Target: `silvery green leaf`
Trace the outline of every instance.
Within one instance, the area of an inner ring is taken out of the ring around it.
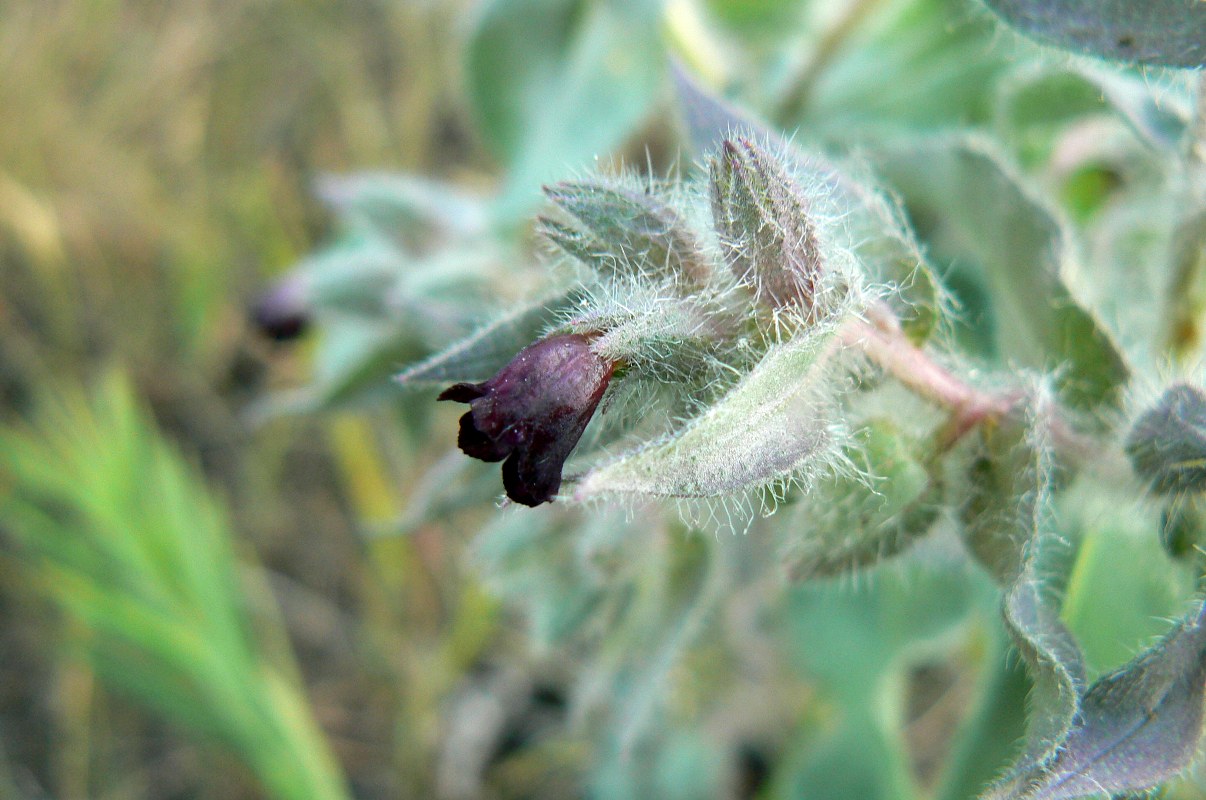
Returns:
[[[1013,585],[1027,568],[1027,560],[1035,557],[1036,546],[1031,544],[1040,534],[1051,498],[1052,455],[1032,431],[1033,421],[1025,418],[1022,412],[1015,412],[980,434],[980,451],[971,463],[968,475],[969,494],[960,511],[963,528],[962,535],[970,551],[1003,586]]]
[[[940,479],[922,463],[917,445],[888,420],[873,420],[853,435],[845,453],[859,475],[826,476],[801,499],[790,524],[796,540],[787,554],[794,564],[789,568],[793,578],[805,579],[843,573],[894,556],[928,532],[941,512],[942,488]]]
[[[1206,629],[1201,608],[1182,619],[1161,641],[1118,670],[1098,679],[1083,697],[1074,723],[1050,758],[1011,775],[984,796],[993,800],[1056,800],[1145,791],[1170,778],[1189,765],[1196,754],[1203,727],[1203,695],[1206,684]]]
[[[311,383],[291,399],[293,410],[328,408],[346,405],[379,392],[384,395],[389,385],[388,378],[397,365],[421,356],[423,352],[419,334],[411,324],[393,322],[380,318],[335,313],[324,316],[321,337],[314,359],[314,375]]]
[[[580,298],[580,293],[573,290],[557,292],[507,313],[441,352],[402,371],[395,380],[404,388],[486,380],[525,347],[540,336],[557,318],[559,314],[575,306]]]
[[[809,467],[822,460],[833,442],[824,396],[832,369],[826,357],[832,353],[835,340],[832,333],[815,332],[772,347],[752,371],[722,397],[676,433],[594,468],[581,479],[574,496],[579,499],[610,495],[641,495],[671,497],[711,497],[732,494],[768,484],[775,480],[807,472]]]
[[[652,192],[597,181],[559,183],[545,189],[546,195],[573,219],[569,225],[548,217],[539,220],[538,231],[564,251],[608,277],[639,275],[697,286],[706,283],[711,271],[709,259],[698,237],[677,212]]]
[[[414,260],[395,244],[378,235],[359,235],[346,237],[327,248],[302,260],[291,270],[291,278],[299,282],[309,306],[316,309],[379,316],[385,313],[390,295]]]
[[[974,480],[981,499],[970,504],[964,515],[972,537],[983,536],[996,544],[989,566],[1007,585],[1004,607],[1005,625],[1026,663],[1033,682],[1026,742],[1022,753],[1008,773],[982,796],[987,800],[1058,800],[1149,789],[1183,769],[1195,754],[1202,729],[1204,685],[1206,681],[1206,638],[1200,609],[1177,625],[1161,642],[1120,669],[1100,679],[1085,692],[1084,661],[1079,647],[1062,621],[1042,557],[1051,544],[1049,498],[1054,477],[1044,420],[1046,403],[1039,397],[1033,404],[1033,418],[1027,426],[1011,423],[985,437],[990,439]],[[1006,497],[1013,497],[1014,509],[1006,508]]]
[[[809,204],[800,186],[770,154],[750,139],[739,138],[735,140],[726,139],[711,160],[709,188],[713,221],[725,260],[739,281],[753,289],[757,300],[777,309],[792,307],[801,309],[808,317],[815,319],[821,312],[825,263],[810,214]]]
[[[984,0],[985,4],[1012,27],[1037,40],[1071,51],[1122,62],[1171,67],[1194,68],[1206,65],[1206,7],[1198,0]]]
[[[907,212],[921,230],[935,261],[947,263],[949,275],[979,288],[988,306],[975,311],[989,352],[1008,364],[1056,371],[1057,384],[1064,400],[1081,407],[1115,404],[1129,372],[1115,343],[1093,315],[1079,304],[1064,282],[1063,271],[1072,258],[1070,242],[1061,222],[1045,203],[1023,188],[1018,179],[986,142],[958,137],[946,137],[887,148],[875,157],[879,172],[902,193]]]
[[[383,173],[359,173],[347,175],[323,175],[316,182],[317,196],[340,216],[344,223],[370,231],[387,238],[402,236],[409,240],[420,239],[434,228],[461,237],[484,234],[488,220],[485,207],[480,199],[458,189],[451,184],[427,179],[420,176]]]
[[[1206,488],[1206,394],[1201,389],[1185,384],[1177,384],[1167,389],[1156,404],[1137,419],[1126,439],[1126,449],[1136,473],[1151,485],[1156,492],[1167,493],[1199,492]]]
[[[1016,583],[1007,590],[1003,610],[1006,628],[1026,664],[1032,683],[1031,692],[1027,699],[1027,729],[1023,752],[1011,767],[1006,777],[986,794],[986,798],[1012,797],[1008,788],[1024,782],[1026,776],[1041,772],[1057,757],[1062,743],[1076,721],[1085,680],[1083,659],[1076,641],[1060,619],[1055,599],[1041,581],[1034,566],[1034,559],[1030,559]]]

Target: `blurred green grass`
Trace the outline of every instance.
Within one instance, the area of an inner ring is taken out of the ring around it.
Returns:
[[[444,174],[482,163],[446,74],[456,62],[454,26],[464,3],[193,1],[164,4],[134,0],[16,1],[0,7],[0,228],[0,421],[9,425],[44,414],[47,397],[81,396],[111,373],[124,373],[157,422],[143,435],[200,463],[210,486],[193,485],[205,504],[228,505],[242,569],[271,588],[281,607],[279,622],[253,606],[256,631],[288,632],[314,714],[358,797],[427,794],[439,701],[465,670],[493,628],[493,606],[462,573],[447,531],[422,528],[408,539],[365,542],[356,532],[360,522],[384,522],[398,512],[416,463],[434,457],[420,440],[401,439],[392,420],[364,415],[248,428],[241,411],[256,392],[300,380],[305,357],[260,342],[246,324],[246,306],[270,278],[323,240],[329,221],[310,193],[317,175],[365,168]],[[170,723],[143,709],[158,696],[149,684],[114,695],[98,680],[86,645],[96,624],[60,608],[73,593],[61,580],[38,577],[36,548],[21,545],[16,515],[0,516],[0,797],[251,797],[272,786],[247,743],[221,747],[222,735],[177,713]],[[0,468],[0,506],[8,508],[37,488],[10,466]],[[69,449],[82,461],[106,440],[69,435],[90,406],[80,401],[77,416],[59,419]],[[122,476],[100,472],[96,491],[116,491]]]

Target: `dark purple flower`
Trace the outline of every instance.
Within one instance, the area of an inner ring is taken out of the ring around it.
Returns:
[[[472,409],[461,417],[458,444],[465,454],[491,463],[505,459],[502,470],[506,494],[514,501],[532,507],[551,500],[559,489],[564,462],[577,443],[606,390],[616,365],[592,352],[590,337],[578,333],[547,337],[525,348],[495,375],[484,383],[457,383],[440,394],[438,399],[469,403]]]
[[[287,342],[298,338],[308,329],[311,315],[304,287],[301,280],[294,276],[287,276],[259,296],[250,310],[250,316],[253,326],[265,336],[279,342]]]

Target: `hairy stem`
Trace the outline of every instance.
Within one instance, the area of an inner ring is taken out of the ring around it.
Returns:
[[[850,321],[841,331],[841,339],[847,345],[859,349],[871,360],[915,393],[950,412],[950,421],[940,436],[940,449],[947,450],[969,432],[984,422],[997,419],[1009,413],[1025,394],[1017,389],[996,393],[974,387],[939,363],[928,353],[915,345],[908,339],[893,312],[886,305],[878,304],[868,309],[866,318]],[[1104,449],[1101,443],[1074,430],[1062,414],[1056,414],[1049,423],[1053,444],[1060,453],[1079,465],[1086,465],[1095,461]]]

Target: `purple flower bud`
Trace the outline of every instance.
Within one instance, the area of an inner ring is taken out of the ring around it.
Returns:
[[[591,337],[579,334],[565,334],[542,339],[524,349],[490,379],[482,383],[457,383],[440,394],[438,399],[469,403],[472,409],[461,417],[458,445],[466,455],[492,463],[505,459],[502,470],[504,487],[509,499],[532,507],[551,500],[560,487],[563,464],[579,440],[608,386],[616,364],[597,356],[591,349]]]
[[[288,342],[300,337],[308,329],[310,322],[310,311],[302,281],[295,276],[287,276],[259,296],[250,310],[251,323],[265,336],[279,342]]]

